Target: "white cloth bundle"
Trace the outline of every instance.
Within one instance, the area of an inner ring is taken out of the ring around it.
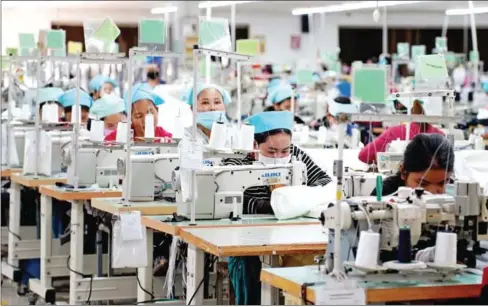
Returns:
[[[271,205],[276,216],[279,220],[290,219],[302,216],[317,207],[334,201],[335,194],[334,191],[336,186],[330,183],[324,187],[320,186],[315,187],[303,186],[289,186],[276,189],[272,192],[271,199]]]

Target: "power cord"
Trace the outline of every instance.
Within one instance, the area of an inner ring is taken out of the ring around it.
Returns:
[[[22,241],[22,237],[21,239],[20,235],[17,234],[12,231],[9,227],[8,225],[7,228],[8,232],[14,236],[20,241]]]
[[[143,288],[141,284],[137,273],[136,272],[136,277],[139,288],[145,292],[147,294],[151,296],[151,297],[150,301],[154,301],[155,298],[154,294]],[[137,304],[144,303],[146,302],[138,302],[140,303],[135,303]]]
[[[205,278],[203,278],[197,287],[197,288],[191,297],[188,304],[186,305],[191,305],[192,302],[194,298],[198,292],[201,286],[203,285]],[[218,258],[219,257],[214,257],[214,259],[211,263],[210,266],[207,262],[206,268],[207,266],[207,264],[210,267],[215,263]]]
[[[71,255],[69,255],[67,259],[67,267],[69,271],[74,273],[82,277],[83,278],[90,278],[90,282],[89,291],[88,297],[86,303],[89,305],[91,305],[90,301],[92,293],[93,277],[93,275],[89,275],[78,272],[70,268],[69,262],[70,260]]]

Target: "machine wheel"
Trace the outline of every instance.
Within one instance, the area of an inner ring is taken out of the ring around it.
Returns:
[[[32,292],[29,292],[27,296],[29,305],[36,305],[38,299],[38,295]]]

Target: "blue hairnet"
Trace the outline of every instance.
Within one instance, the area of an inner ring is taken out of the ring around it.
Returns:
[[[140,100],[142,100],[146,99],[152,101],[156,107],[157,106],[160,105],[164,103],[164,100],[159,96],[154,93],[152,88],[149,84],[145,83],[139,83],[132,86],[132,99],[131,104],[133,104]],[[124,95],[124,99],[128,107],[129,104],[128,92],[128,90]]]
[[[60,98],[63,94],[64,93],[62,89],[54,87],[50,87],[48,88],[40,88],[39,91],[39,99],[38,103],[40,104],[49,101],[60,102]]]
[[[59,102],[63,105],[64,108],[69,107],[71,107],[76,104],[77,93],[77,89],[73,87],[73,89],[67,91],[59,98]],[[80,90],[79,99],[79,105],[91,108],[93,101],[89,94],[82,90]]]
[[[106,76],[100,75],[95,75],[97,76],[93,77],[89,83],[88,88],[90,92],[92,92],[99,91],[103,85],[103,84],[108,83],[112,84],[113,88],[118,87],[118,83],[114,80]]]
[[[488,93],[488,82],[482,82],[482,88],[485,93]]]
[[[345,81],[342,81],[338,83],[336,87],[340,93],[340,96],[346,97],[350,97],[351,95],[351,85],[349,82]]]
[[[100,119],[104,118],[108,116],[126,111],[126,107],[125,103],[123,99],[115,95],[105,95],[105,96],[95,101],[90,109],[90,113],[96,116]]]
[[[221,87],[217,85],[213,84],[199,84],[197,85],[198,91],[197,97],[203,91],[210,88],[216,89],[222,96],[222,100],[225,106],[232,102],[231,97],[228,91]],[[192,86],[187,95],[187,99],[186,100],[188,105],[192,106],[193,104],[193,88]]]
[[[275,88],[281,84],[282,84],[282,82],[280,78],[274,78],[270,80],[267,87],[267,92],[269,93],[273,91],[274,89]]]
[[[145,64],[155,64],[159,66],[162,65],[163,59],[163,57],[155,56],[149,56],[145,58]]]
[[[293,114],[288,111],[270,111],[266,112],[261,112],[254,115],[248,118],[246,121],[255,127],[255,134],[262,133],[278,129],[286,129],[291,131],[293,127]]]
[[[267,98],[267,102],[270,104],[274,104],[279,103],[287,99],[291,98],[293,94],[293,90],[291,86],[291,85],[285,83],[283,84],[278,85],[280,86],[275,87],[273,91],[269,94]],[[295,93],[295,99],[299,98],[298,97],[297,93]]]
[[[296,85],[297,84],[297,80],[296,76],[290,76],[288,80],[289,83],[293,85]]]

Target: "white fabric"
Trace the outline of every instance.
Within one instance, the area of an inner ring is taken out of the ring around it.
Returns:
[[[480,186],[484,188],[484,194],[488,195],[488,150],[462,150],[460,151],[456,151],[455,154],[454,170],[456,179],[466,181],[475,181],[480,183]]]
[[[308,148],[304,148],[304,151],[311,157],[314,162],[331,176],[332,176],[333,170],[334,161],[338,158],[338,149],[326,149]],[[368,170],[369,166],[358,159],[360,149],[344,149],[343,154],[343,159],[344,167],[348,167],[355,170],[360,170],[364,171]]]
[[[303,186],[289,186],[276,189],[272,192],[271,199],[271,205],[276,217],[280,220],[290,219],[302,216],[306,214],[311,210],[323,204],[327,204],[334,200],[335,195],[334,191],[336,186],[329,184],[324,187],[320,186],[315,187]]]

